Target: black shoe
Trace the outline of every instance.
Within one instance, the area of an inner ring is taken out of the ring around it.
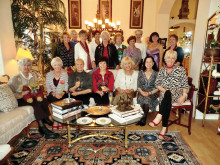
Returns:
[[[43,126],[39,127],[39,133],[43,135],[48,134],[54,134],[54,132],[50,131],[47,127]]]
[[[48,124],[50,126],[54,125],[53,124],[53,122],[48,118],[46,118],[42,120],[44,124],[45,123]]]
[[[140,121],[139,122],[140,127],[141,126],[145,126],[146,125],[146,121],[147,117],[145,116],[144,115]]]

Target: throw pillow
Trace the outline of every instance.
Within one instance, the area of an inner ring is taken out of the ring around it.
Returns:
[[[3,85],[0,85],[0,111],[5,112],[11,111],[12,110],[17,107],[18,107],[18,103],[17,100],[14,95],[10,87],[6,84],[1,84]]]

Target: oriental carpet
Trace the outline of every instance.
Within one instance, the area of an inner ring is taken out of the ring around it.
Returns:
[[[125,152],[124,144],[117,140],[105,137],[93,137],[81,140],[74,144],[68,149],[67,135],[65,130],[58,130],[55,132],[59,133],[59,136],[49,136],[41,137],[36,130],[32,130],[32,138],[29,139],[23,135],[11,146],[15,146],[15,152],[11,158],[14,164],[21,164],[28,165],[26,164],[43,165],[161,165],[198,165],[199,163],[188,146],[185,143],[178,132],[168,132],[167,135],[168,139],[162,141],[157,138],[158,131],[138,130],[129,130],[128,139],[128,153]],[[83,133],[72,131],[72,138],[81,137]],[[121,131],[113,135],[124,139],[124,135]]]

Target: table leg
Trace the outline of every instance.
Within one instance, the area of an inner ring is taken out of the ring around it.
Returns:
[[[70,149],[71,145],[71,140],[70,127],[69,121],[67,121],[67,127],[68,141],[68,146]]]
[[[128,137],[128,133],[127,126],[125,126],[125,150],[127,154],[128,150],[128,139],[127,139]]]

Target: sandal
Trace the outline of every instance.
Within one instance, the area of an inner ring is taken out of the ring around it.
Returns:
[[[154,127],[156,127],[161,123],[162,119],[159,121],[160,122],[156,124],[154,121],[151,121],[149,124],[149,126]]]

